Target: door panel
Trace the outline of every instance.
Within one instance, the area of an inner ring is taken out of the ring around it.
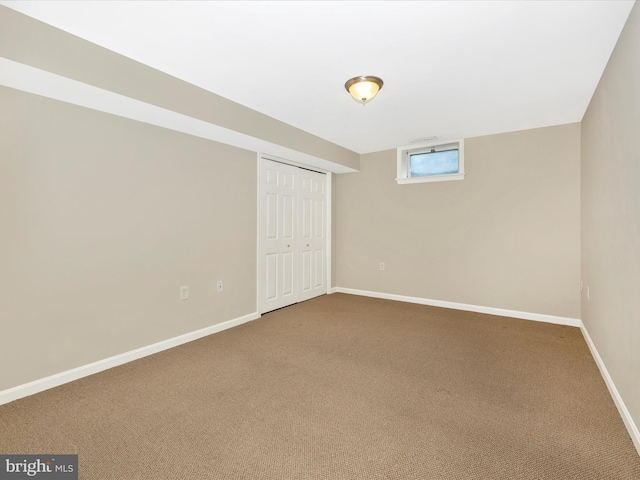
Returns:
[[[302,258],[308,259],[308,263],[301,263],[301,290],[299,296],[299,302],[327,293],[326,280],[326,234],[326,175],[306,170],[300,170],[300,187],[299,191],[301,208],[300,215],[300,249]]]
[[[261,255],[260,297],[259,308],[262,313],[286,306],[297,302],[296,284],[298,267],[295,252],[296,222],[295,216],[296,210],[297,194],[295,186],[295,174],[297,169],[291,166],[263,160],[261,165],[260,212],[261,217],[259,238]]]
[[[273,301],[277,298],[278,268],[278,254],[273,253],[265,255],[264,273],[265,277],[264,285],[265,289],[265,299],[268,301]]]
[[[327,293],[326,276],[326,175],[268,160],[261,159],[260,204],[260,260],[261,264],[259,309],[263,313]]]
[[[324,281],[325,277],[325,256],[323,250],[315,250],[315,264],[314,266],[315,280],[313,284],[314,289],[321,289],[326,286]]]
[[[295,296],[295,267],[294,256],[293,252],[285,252],[282,256],[282,273],[283,271],[282,280],[282,297],[286,299]],[[295,297],[291,303],[295,303]]]
[[[312,288],[311,278],[312,266],[312,259],[311,252],[307,251],[301,251],[301,291],[304,292],[310,291],[308,290]]]
[[[295,230],[294,212],[295,198],[291,195],[281,195],[282,209],[281,237],[284,239],[291,240],[295,239],[294,238],[294,228]]]
[[[311,238],[312,233],[312,226],[310,221],[312,217],[311,212],[312,204],[312,200],[309,198],[302,198],[300,203],[301,203],[302,212],[301,223],[301,236],[303,240]]]
[[[277,238],[278,223],[278,195],[269,192],[266,196],[266,202],[264,216],[265,227],[266,229],[265,234],[266,238],[273,240]]]

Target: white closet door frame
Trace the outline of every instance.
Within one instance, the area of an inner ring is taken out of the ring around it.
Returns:
[[[331,202],[332,194],[332,173],[324,170],[285,160],[281,158],[265,154],[258,153],[257,158],[257,232],[257,259],[256,306],[256,310],[260,316],[263,312],[262,297],[262,244],[261,233],[262,229],[261,206],[263,190],[263,164],[262,159],[268,160],[321,173],[326,174],[326,213],[325,217],[326,247],[325,246],[326,256],[325,275],[326,293],[332,293],[331,287],[332,243],[332,232],[331,228],[332,220],[332,206]]]

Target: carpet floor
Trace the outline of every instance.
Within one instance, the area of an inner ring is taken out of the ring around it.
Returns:
[[[78,453],[80,479],[335,479],[339,480],[414,479],[520,479],[553,480],[640,479],[640,459],[578,328],[334,293],[264,315],[259,320],[0,406],[0,454]]]

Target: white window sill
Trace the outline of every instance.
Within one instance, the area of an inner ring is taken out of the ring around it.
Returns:
[[[404,184],[414,184],[419,183],[438,182],[442,181],[463,180],[465,175],[464,173],[460,173],[454,174],[432,176],[428,176],[407,178],[396,178],[396,182],[401,185]]]

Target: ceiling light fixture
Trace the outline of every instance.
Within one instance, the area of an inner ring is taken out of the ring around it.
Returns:
[[[383,85],[383,81],[379,77],[373,76],[358,76],[348,80],[345,84],[345,88],[356,101],[360,102],[363,106],[374,98]]]

